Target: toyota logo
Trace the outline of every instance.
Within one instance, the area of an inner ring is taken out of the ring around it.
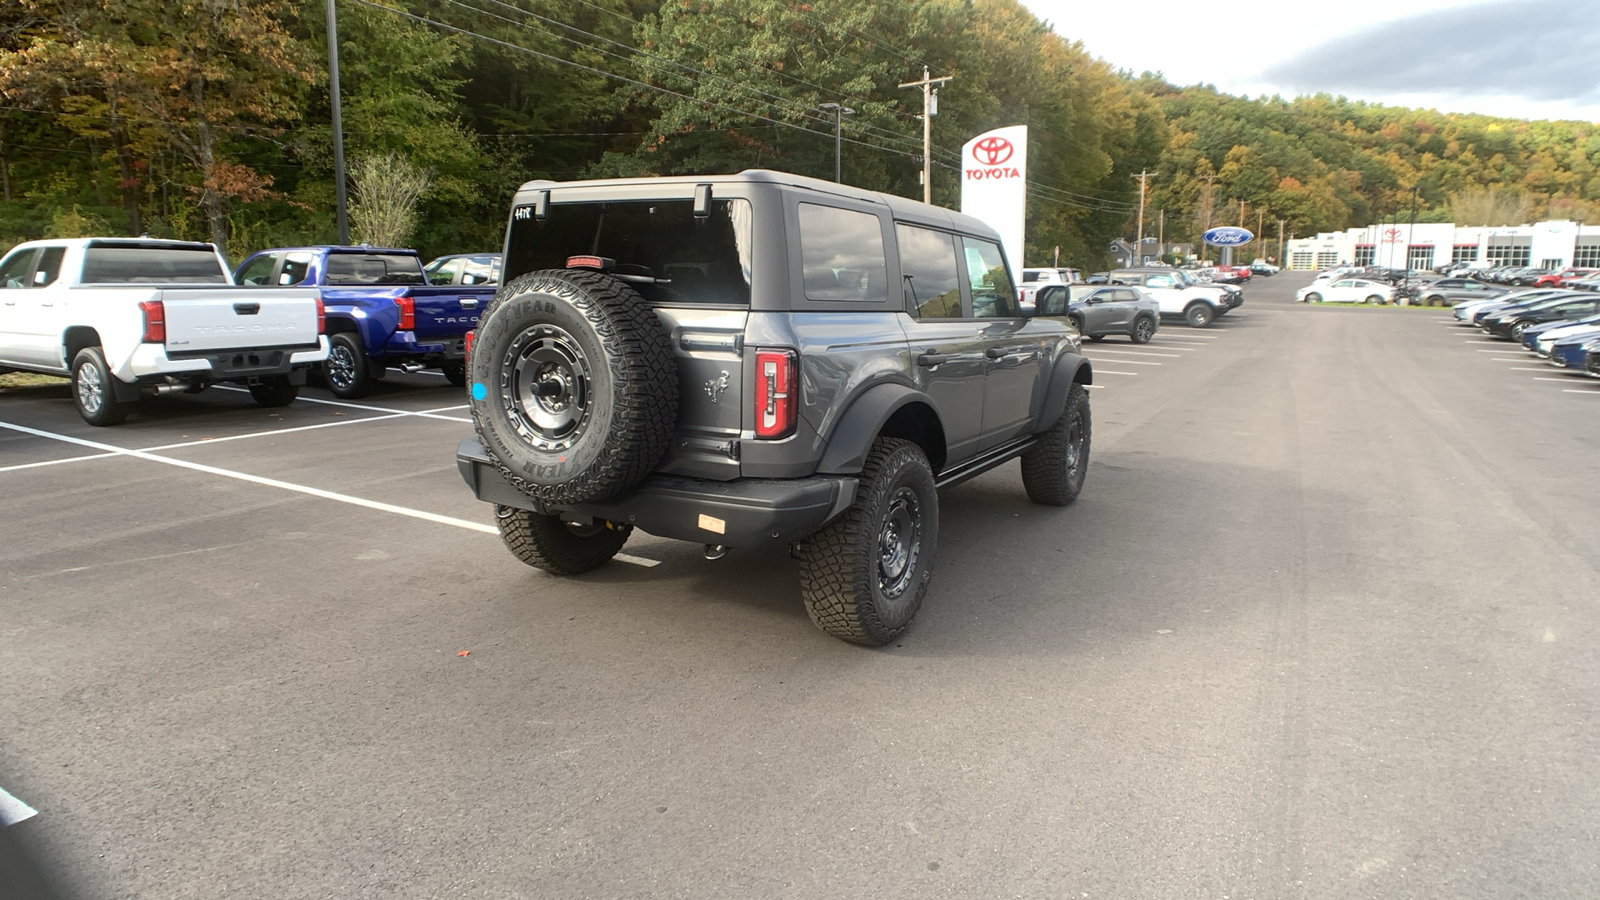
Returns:
[[[972,147],[972,157],[981,164],[993,166],[1007,162],[1013,156],[1014,148],[1010,141],[1000,137],[993,136],[977,141]]]
[[[1397,228],[1390,228],[1384,232],[1383,242],[1388,243],[1398,243],[1402,241],[1403,237],[1402,231]]]

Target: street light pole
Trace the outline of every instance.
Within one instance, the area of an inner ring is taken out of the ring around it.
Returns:
[[[333,137],[334,174],[336,198],[336,211],[338,242],[342,246],[349,243],[346,182],[339,69],[337,20],[334,0],[326,0],[331,108],[331,122]]]
[[[855,110],[836,103],[830,102],[819,105],[820,110],[833,112],[835,117],[835,183],[842,183],[842,115],[855,115]]]

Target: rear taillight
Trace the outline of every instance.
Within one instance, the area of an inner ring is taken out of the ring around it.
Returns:
[[[143,342],[150,343],[164,344],[166,339],[166,333],[163,302],[158,300],[142,301],[139,304],[144,319]]]
[[[475,330],[470,330],[465,334],[464,341],[464,364],[470,366],[470,359],[475,337]]]
[[[797,411],[796,380],[796,356],[792,350],[757,350],[756,355],[756,380],[754,393],[755,437],[759,439],[780,439],[794,432]]]
[[[400,310],[399,330],[413,330],[415,326],[415,301],[413,297],[406,295],[395,299],[395,301]]]
[[[317,335],[326,335],[326,321],[325,304],[321,298],[316,298],[316,305]]]

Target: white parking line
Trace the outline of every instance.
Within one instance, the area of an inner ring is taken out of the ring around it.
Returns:
[[[31,463],[0,467],[0,473],[15,471],[82,461],[107,458],[124,455],[121,453],[102,453],[82,456],[55,459]]]
[[[1162,339],[1158,340],[1152,340],[1151,345],[1161,346],[1175,344],[1179,344],[1190,345],[1196,347],[1204,347],[1213,346],[1200,341],[1181,339]]]
[[[0,428],[104,451],[109,455],[121,455],[294,492],[374,510],[386,512],[487,534],[498,534],[498,529],[489,525],[325,490],[313,487],[158,455],[147,451],[120,447],[0,421]],[[637,556],[621,561],[644,565]]]
[[[1151,362],[1147,362],[1135,360],[1120,359],[1110,360],[1108,359],[1103,362],[1124,365],[1162,366],[1165,363]]]
[[[1176,354],[1171,354],[1142,351],[1127,351],[1105,350],[1097,348],[1085,348],[1085,352],[1092,352],[1105,354],[1139,356],[1150,356],[1170,358],[1183,358]]]
[[[1581,377],[1577,374],[1558,377],[1536,377],[1531,380],[1539,381],[1565,383],[1569,384],[1574,383],[1573,379]]]
[[[1091,385],[1093,384],[1084,386],[1090,389],[1104,389],[1105,385]]]
[[[1502,354],[1515,354],[1519,355],[1524,354],[1528,351],[1518,349],[1492,350],[1480,349],[1475,352],[1485,353]]]
[[[37,811],[27,804],[0,788],[0,827],[8,827],[26,820],[36,815]]]
[[[467,417],[447,416],[425,411],[414,411],[360,404],[343,401],[327,400],[302,396],[297,398],[295,402],[303,402],[385,413],[432,418],[449,421],[467,422],[471,423],[471,419]],[[216,389],[236,391],[245,391],[246,389],[223,385],[216,385]]]
[[[283,434],[403,418],[407,417],[403,414],[396,413],[348,420],[241,434],[147,447],[141,449],[145,452],[157,451],[212,444],[244,439],[278,435]]]
[[[1508,370],[1512,371],[1543,372],[1549,372],[1552,367],[1546,366],[1540,367],[1513,367]]]
[[[1572,389],[1564,389],[1563,392],[1568,393],[1583,394],[1600,396],[1600,388],[1595,389],[1586,390]]]
[[[1216,340],[1220,339],[1220,335],[1207,335],[1195,333],[1184,332],[1181,338],[1169,335],[1163,335],[1159,333],[1153,338],[1156,340]]]
[[[1109,375],[1132,376],[1138,375],[1138,373],[1132,372],[1123,372],[1100,369],[1095,369],[1093,374],[1100,375]]]

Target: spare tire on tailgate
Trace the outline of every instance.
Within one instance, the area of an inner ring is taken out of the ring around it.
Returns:
[[[668,336],[648,303],[625,282],[593,271],[542,270],[522,276],[502,286],[479,319],[466,374],[474,422],[482,445],[509,482],[540,502],[563,504],[608,499],[640,483],[657,465],[673,441],[678,403],[678,375]]]

